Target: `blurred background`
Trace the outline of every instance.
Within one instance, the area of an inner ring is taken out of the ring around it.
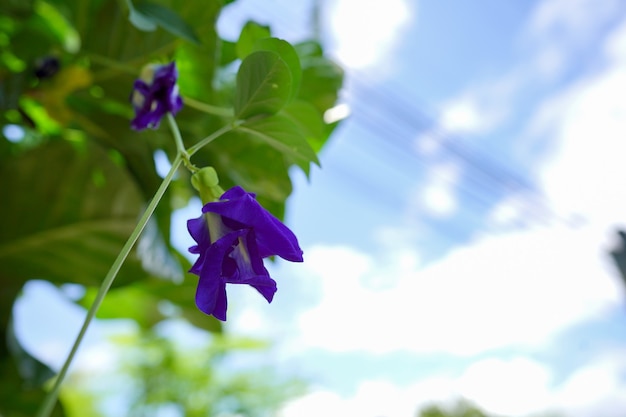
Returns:
[[[235,41],[248,19],[271,27],[273,35],[294,42],[315,37],[346,73],[337,105],[325,113],[326,122],[343,119],[320,154],[322,169],[313,168],[309,179],[295,169],[291,174],[295,189],[287,204],[286,222],[298,236],[306,258],[303,264],[272,263],[268,266],[280,289],[270,306],[250,288],[229,287],[229,319],[221,335],[207,333],[178,320],[163,321],[151,335],[141,334],[130,321],[100,319],[91,330],[64,394],[78,409],[88,406],[101,415],[181,416],[186,415],[273,415],[287,417],[334,415],[373,417],[428,416],[623,416],[626,411],[626,289],[617,263],[622,242],[617,231],[626,227],[626,4],[619,0],[570,0],[457,2],[448,0],[326,0],[286,1],[239,0],[224,7],[217,23],[219,36]],[[85,313],[67,299],[82,289],[67,285],[60,291],[42,281],[30,281],[15,308],[17,335],[32,353],[53,368],[59,368]],[[171,229],[173,245],[183,253],[192,244],[183,223],[198,212],[201,202],[196,200],[174,213]],[[43,306],[51,312],[44,317],[32,306]]]

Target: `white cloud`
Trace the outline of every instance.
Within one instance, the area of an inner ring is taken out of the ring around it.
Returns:
[[[480,102],[476,93],[478,89],[472,93],[467,93],[459,97],[454,98],[443,104],[440,119],[440,126],[446,132],[455,134],[478,133],[483,132],[491,127],[495,114],[489,119],[485,104]]]
[[[547,412],[563,413],[571,417],[598,415],[618,417],[626,405],[626,382],[618,376],[626,370],[624,359],[608,358],[604,355],[572,374],[561,383],[555,383],[552,372],[543,364],[523,356],[506,359],[492,357],[477,361],[455,374],[449,373],[428,377],[410,385],[399,386],[385,380],[366,380],[361,382],[353,395],[344,397],[322,389],[288,403],[279,415],[283,417],[304,417],[324,415],[357,415],[367,417],[402,417],[415,415],[416,411],[432,404],[445,408],[453,407],[459,399],[465,399],[488,413],[515,417],[541,414]]]
[[[626,407],[626,383],[623,376],[626,372],[626,362],[624,352],[609,352],[575,371],[558,389],[555,394],[554,407],[566,411],[568,416],[575,417],[584,417],[592,415],[602,415],[608,417],[619,417],[623,415],[623,411]]]
[[[545,367],[535,361],[521,357],[510,360],[505,360],[497,358],[490,358],[473,363],[455,383],[462,396],[482,408],[498,414],[510,416],[526,415],[531,413],[538,412],[546,408],[550,399],[550,389],[551,375]]]
[[[471,355],[497,348],[518,346],[540,346],[563,330],[577,323],[598,315],[620,302],[621,290],[609,260],[599,247],[602,237],[587,228],[574,231],[555,228],[527,231],[485,238],[471,246],[456,250],[439,262],[420,270],[413,268],[420,263],[388,263],[346,248],[316,247],[309,249],[305,267],[312,272],[313,278],[321,288],[319,303],[298,317],[297,335],[290,335],[305,345],[334,351],[352,351],[363,350],[376,353],[406,350],[418,353],[443,351],[463,355]],[[367,287],[364,283],[373,281],[391,283],[383,290]]]
[[[528,81],[529,75],[526,68],[517,68],[499,77],[472,83],[462,91],[443,101],[438,105],[439,111],[438,128],[442,130],[444,134],[461,135],[475,135],[484,134],[496,128],[506,121],[513,110],[513,98]]]
[[[443,163],[433,164],[428,168],[427,178],[421,183],[414,193],[415,196],[409,209],[411,215],[424,212],[435,217],[445,218],[454,214],[458,208],[458,202],[456,188],[462,172],[461,166],[453,162],[447,162]]]
[[[620,14],[621,2],[617,0],[548,0],[537,3],[537,7],[533,10],[523,33],[522,42],[530,46],[535,54],[529,61],[535,74],[546,80],[552,80],[571,67],[572,57],[593,42],[603,28]]]
[[[607,65],[604,70],[582,79],[565,90],[545,100],[531,123],[530,136],[535,141],[548,138],[552,144],[551,151],[538,175],[545,192],[558,212],[574,211],[585,217],[587,221],[607,226],[613,223],[626,221],[626,201],[623,190],[626,190],[626,166],[623,161],[626,156],[626,103],[617,91],[626,91],[626,66],[624,61],[625,53],[617,50],[616,46],[626,43],[626,21],[605,43]]]
[[[441,103],[439,107],[439,125],[447,134],[478,135],[487,133],[497,127],[516,111],[516,99],[530,88],[534,90],[548,86],[547,82],[558,80],[565,70],[571,69],[574,56],[582,50],[583,46],[595,41],[607,24],[618,15],[621,7],[619,0],[549,0],[538,2],[521,34],[519,45],[527,47],[518,49],[519,58],[516,63],[511,65],[511,70],[498,77],[468,83],[469,87]],[[616,43],[612,51],[620,51],[622,43]]]
[[[382,2],[375,0],[338,0],[328,4],[327,16],[326,20],[330,22],[332,40],[329,46],[340,62],[347,67],[359,69],[373,66],[384,67],[384,61],[391,59],[395,46],[401,37],[403,31],[411,20],[415,6],[411,5],[405,0],[389,0]]]
[[[572,42],[579,41],[588,37],[609,20],[616,15],[620,7],[620,0],[545,0],[537,3],[537,7],[532,11],[527,30],[530,35],[538,38],[557,37]]]

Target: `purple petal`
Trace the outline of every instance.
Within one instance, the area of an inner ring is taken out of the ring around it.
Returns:
[[[158,66],[155,70],[150,83],[140,79],[135,81],[133,86],[134,92],[143,96],[143,100],[135,99],[134,94],[131,94],[131,99],[135,112],[135,117],[131,122],[131,127],[136,130],[142,130],[146,128],[158,128],[160,121],[168,112],[175,114],[182,108],[183,103],[178,91],[177,82],[178,72],[174,62],[166,65]]]
[[[201,265],[198,285],[196,293],[196,304],[200,310],[209,315],[213,315],[220,320],[226,320],[226,312],[227,300],[225,287],[226,283],[222,276],[222,269],[223,261],[228,252],[231,251],[232,245],[238,238],[235,232],[226,236],[207,247],[204,253],[206,259]]]
[[[203,213],[212,212],[233,220],[255,230],[259,252],[261,258],[277,255],[289,261],[302,262],[302,251],[293,232],[261,206],[255,199],[253,194],[245,192],[242,188],[237,186],[224,193],[218,202],[207,203],[203,208]]]
[[[198,308],[207,315],[213,315],[219,298],[223,287],[225,292],[225,283],[220,280],[219,277],[211,277],[208,270],[200,276],[196,292],[195,301]]]

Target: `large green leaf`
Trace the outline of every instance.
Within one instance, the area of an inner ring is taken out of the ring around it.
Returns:
[[[185,20],[194,25],[200,40],[201,44],[184,43],[176,48],[174,55],[179,72],[179,86],[182,95],[198,99],[207,103],[213,103],[214,97],[214,79],[216,64],[220,59],[220,41],[216,32],[215,26],[221,7],[220,1],[212,1],[208,2],[186,2],[180,6],[180,11]]]
[[[118,165],[100,148],[88,142],[68,143],[64,141],[55,141],[39,147],[12,160],[0,169],[0,187],[3,191],[5,204],[0,205],[0,276],[4,280],[24,281],[34,277],[47,279],[57,283],[74,282],[89,285],[96,285],[102,280],[133,229],[144,206],[144,201],[135,183],[123,167]],[[115,281],[119,284],[137,280],[147,275],[137,254],[133,253]]]
[[[21,379],[17,367],[12,360],[4,361],[0,361],[0,415],[4,417],[30,417],[35,416],[40,406],[46,397],[47,393],[42,387],[26,387],[21,383]],[[51,417],[63,417],[66,415],[61,405],[58,401],[52,410]]]
[[[105,57],[113,62],[118,60],[122,62],[140,59],[135,64],[142,65],[156,49],[163,48],[175,41],[175,37],[168,32],[161,30],[146,32],[136,28],[128,21],[128,10],[124,7],[119,7],[124,3],[109,0],[87,2],[80,0],[64,0],[68,6],[67,10],[71,14],[71,18],[81,37],[82,43],[82,52],[99,57]]]
[[[310,103],[301,100],[297,100],[288,104],[281,110],[280,114],[283,115],[293,122],[303,133],[306,137],[314,151],[318,153],[321,149],[327,139],[327,135],[323,118],[317,109]]]
[[[35,415],[46,394],[42,386],[52,375],[50,369],[33,357],[20,346],[14,332],[11,314],[15,298],[22,287],[21,283],[5,280],[0,276],[1,289],[0,298],[0,415],[8,417],[26,417]],[[61,417],[65,415],[61,406],[58,402],[51,415],[55,417]]]
[[[320,44],[316,42],[304,42],[294,46],[300,57],[302,68],[302,82],[298,94],[298,98],[313,104],[322,115],[327,110],[335,105],[343,82],[344,73],[341,67],[323,55],[323,51]]]
[[[159,300],[146,291],[138,284],[132,284],[130,285],[116,288],[109,291],[99,308],[96,317],[100,319],[130,319],[134,321],[143,328],[150,328],[164,318],[163,314],[160,312],[158,304]],[[98,289],[94,287],[87,290],[84,297],[80,300],[79,304],[88,309],[93,303],[97,295]]]
[[[277,53],[269,51],[258,51],[250,54],[243,61],[238,72],[235,99],[235,114],[238,119],[246,119],[254,116],[276,114],[288,101],[292,91],[292,83],[291,72],[288,66]]]
[[[254,46],[258,39],[271,37],[270,27],[268,26],[261,25],[253,21],[247,21],[241,31],[240,36],[235,45],[235,50],[238,58],[243,60],[251,53],[255,50]]]
[[[194,43],[200,43],[199,39],[192,28],[177,14],[172,10],[159,4],[148,2],[140,2],[135,5],[133,11],[142,17],[142,23],[145,24],[145,20],[153,23],[163,28],[169,32],[175,35]]]
[[[144,329],[149,329],[164,319],[172,317],[183,317],[197,327],[213,332],[221,332],[222,326],[220,321],[199,311],[194,303],[197,283],[197,276],[186,272],[184,279],[172,280],[153,278],[110,290],[99,308],[96,317],[102,319],[131,319]],[[78,303],[87,309],[93,302],[97,293],[97,288],[92,288],[87,291],[85,295]],[[180,254],[176,253],[177,258],[187,271],[191,267],[189,261]]]
[[[253,50],[256,51],[269,51],[276,52],[287,65],[290,71],[292,82],[292,88],[289,100],[292,100],[298,92],[300,86],[302,75],[300,60],[296,51],[291,44],[284,40],[276,38],[263,38],[258,40],[254,43]]]
[[[14,360],[19,373],[25,385],[29,388],[41,387],[56,374],[49,367],[30,355],[20,344],[15,333],[14,324],[10,319],[6,337],[7,346]]]
[[[295,124],[286,117],[281,115],[275,115],[269,117],[251,120],[241,125],[239,130],[251,136],[264,142],[279,151],[292,160],[306,172],[308,173],[310,162],[320,165],[315,153],[309,144],[303,131]]]

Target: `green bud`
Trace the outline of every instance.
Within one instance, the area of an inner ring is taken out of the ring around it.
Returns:
[[[214,201],[218,201],[220,196],[225,192],[219,185],[219,179],[217,173],[213,167],[206,167],[202,168],[192,175],[191,180],[193,186],[199,193],[203,204]]]

